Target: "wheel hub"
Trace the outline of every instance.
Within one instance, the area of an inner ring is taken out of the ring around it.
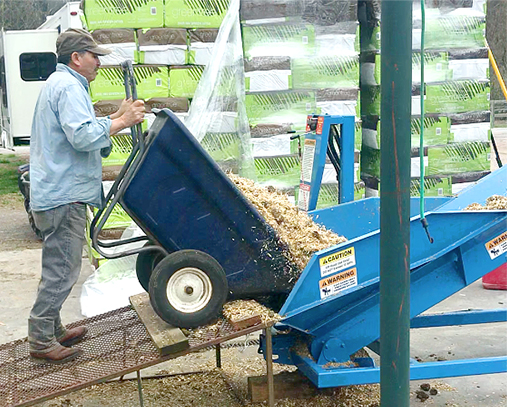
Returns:
[[[193,313],[201,310],[208,304],[212,296],[212,284],[210,279],[206,273],[198,268],[190,267],[185,267],[175,272],[168,281],[166,291],[168,301],[173,308],[180,312],[187,313]]]

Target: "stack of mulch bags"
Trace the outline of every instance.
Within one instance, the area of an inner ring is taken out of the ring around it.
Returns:
[[[257,180],[261,183],[275,186],[286,191],[290,195],[297,195],[300,176],[300,162],[297,140],[290,140],[292,132],[303,133],[300,142],[304,146],[304,134],[307,115],[316,113],[340,115],[351,115],[357,118],[356,129],[356,167],[357,197],[361,198],[365,194],[359,183],[359,153],[361,146],[361,125],[359,117],[359,25],[357,15],[357,0],[312,0],[241,0],[240,16],[242,30],[245,78],[245,103],[250,129]],[[323,184],[319,198],[319,207],[337,203],[337,189],[336,172],[329,162],[323,175]]]
[[[153,109],[169,108],[182,119],[187,115],[191,101],[204,68],[209,61],[217,34],[228,7],[229,0],[83,0],[82,5],[84,26],[89,30],[98,44],[113,51],[110,55],[100,57],[102,65],[95,80],[91,83],[90,90],[97,116],[107,116],[117,110],[125,96],[124,76],[120,65],[123,60],[131,60],[137,85],[137,97],[145,101],[147,114],[142,126],[143,130],[148,129],[154,119]],[[129,129],[121,134],[112,137],[113,149],[109,158],[103,160],[104,185],[106,192],[130,153],[132,145]],[[108,238],[118,238],[131,221],[121,207],[117,205],[105,226],[103,235]],[[100,256],[90,248],[91,262],[97,265],[100,261]]]
[[[117,107],[125,95],[124,83],[120,63],[128,58],[133,62],[138,94],[138,98],[146,101],[147,111],[151,113],[151,108],[169,108],[182,117],[188,112],[189,104],[193,96],[202,73],[209,60],[219,28],[228,6],[228,1],[144,0],[85,0],[83,4],[84,20],[87,28],[100,45],[113,51],[110,55],[101,57],[102,66],[96,79],[91,85],[91,96],[98,114],[108,114]],[[148,127],[154,116],[149,116],[143,128]]]
[[[425,118],[422,124],[420,103],[421,93],[420,75],[421,65],[421,9],[419,0],[413,3],[413,57],[412,82],[412,164],[411,168],[412,184],[412,195],[418,195],[420,171],[419,161],[421,125],[424,129],[424,166],[425,170],[424,189],[426,196],[439,196],[455,194],[470,183],[488,174],[490,169],[490,149],[489,66],[484,34],[486,20],[484,0],[468,0],[461,2],[445,0],[438,2],[438,7],[432,2],[426,2],[426,20],[424,61],[425,75]],[[366,182],[366,196],[378,196],[380,182],[380,64],[382,53],[380,47],[380,3],[369,2],[363,25],[361,57],[361,116],[363,120],[363,142],[361,156],[361,178]]]
[[[218,44],[217,38],[220,26],[227,12],[230,0],[83,0],[84,24],[101,46],[112,49],[112,54],[101,58],[102,66],[91,88],[92,99],[98,116],[107,116],[118,108],[125,94],[123,74],[119,64],[126,59],[133,60],[139,98],[145,100],[148,114],[142,129],[147,129],[155,117],[151,109],[169,108],[184,120],[191,107],[200,107],[196,100],[206,99],[195,93],[204,70],[210,61],[213,49],[221,50],[217,83],[201,81],[200,91],[209,85],[212,103],[206,105],[206,132],[200,142],[221,166],[241,174],[242,158],[246,145],[252,146],[254,177],[260,183],[277,187],[297,199],[300,174],[299,140],[290,140],[295,132],[301,134],[300,144],[303,148],[306,117],[310,114],[352,115],[356,118],[355,141],[355,199],[378,195],[380,183],[380,27],[380,1],[334,0],[240,0],[240,16],[243,68],[239,79],[233,43]],[[420,111],[421,25],[420,3],[416,0],[414,4],[412,125],[413,195],[418,195],[419,159],[419,136],[422,125],[424,129],[425,195],[449,195],[488,173],[490,166],[489,127],[489,78],[487,52],[484,39],[485,21],[485,0],[441,1],[426,5],[425,78],[425,118],[422,124]],[[113,153],[104,162],[104,179],[111,183],[132,149],[129,131],[113,138]],[[333,206],[337,201],[338,189],[334,167],[327,162],[317,207]],[[119,206],[105,226],[115,238],[131,221]]]

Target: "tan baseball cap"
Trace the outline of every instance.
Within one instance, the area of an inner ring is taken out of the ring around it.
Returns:
[[[58,56],[66,55],[70,55],[74,52],[81,51],[87,51],[100,56],[106,55],[111,53],[111,50],[99,47],[89,32],[82,29],[74,29],[72,28],[59,35],[56,42],[56,50]]]

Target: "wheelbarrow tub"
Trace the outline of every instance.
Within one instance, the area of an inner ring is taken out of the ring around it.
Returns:
[[[150,238],[170,253],[185,249],[193,249],[203,251],[217,260],[225,271],[229,290],[229,298],[245,298],[279,293],[288,294],[293,285],[295,266],[289,263],[283,253],[286,248],[272,229],[202,147],[188,130],[170,110],[164,109],[158,115],[146,139],[146,146],[141,163],[131,178],[124,181],[128,184],[120,201],[123,208]]]

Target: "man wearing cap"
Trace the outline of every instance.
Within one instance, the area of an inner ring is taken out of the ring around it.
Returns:
[[[86,205],[103,207],[101,156],[107,156],[111,150],[110,135],[143,121],[145,108],[142,101],[125,100],[118,111],[107,118],[96,118],[89,94],[89,83],[95,79],[100,64],[98,56],[109,54],[109,50],[98,47],[93,38],[86,30],[70,29],[60,35],[56,43],[58,62],[56,70],[47,80],[39,96],[34,113],[30,145],[31,204],[35,222],[43,234],[42,271],[37,296],[28,320],[28,338],[31,356],[39,361],[53,363],[64,363],[81,355],[83,350],[69,347],[83,339],[87,331],[86,327],[67,329],[61,323],[60,310],[79,276],[80,271],[86,219]]]

